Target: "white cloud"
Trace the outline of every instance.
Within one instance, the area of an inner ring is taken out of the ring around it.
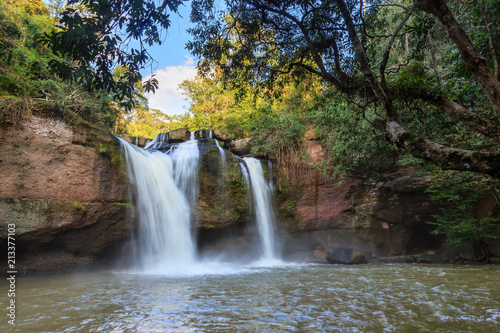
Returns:
[[[156,78],[159,84],[159,88],[155,92],[155,94],[149,93],[148,96],[149,106],[160,110],[169,115],[180,114],[184,114],[187,109],[187,101],[184,100],[184,96],[178,88],[178,85],[184,80],[193,78],[196,74],[197,70],[195,66],[192,58],[187,58],[184,64],[179,66],[168,66],[155,72]],[[146,77],[145,80],[149,78],[150,77]]]

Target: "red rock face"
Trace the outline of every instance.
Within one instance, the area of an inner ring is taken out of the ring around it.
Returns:
[[[328,251],[340,247],[350,247],[361,250],[370,258],[399,255],[436,248],[440,243],[429,234],[431,226],[424,222],[432,220],[432,215],[438,213],[438,208],[433,205],[424,191],[430,180],[416,174],[412,168],[401,169],[395,172],[381,175],[378,179],[368,181],[346,176],[341,182],[324,177],[314,166],[320,164],[325,158],[325,150],[319,142],[309,140],[307,150],[310,156],[309,166],[297,167],[299,175],[294,175],[291,188],[296,189],[296,193],[289,194],[289,198],[281,199],[285,206],[290,204],[291,198],[295,198],[295,215],[289,214],[288,218],[283,218],[286,229],[293,233],[295,241],[302,244],[294,243],[293,239],[287,242],[290,252],[298,248],[308,248],[310,252],[305,251],[306,257],[310,258],[314,250]]]
[[[301,199],[297,201],[297,210],[301,220],[298,225],[298,229],[303,231],[310,230],[315,230],[331,228],[350,228],[352,214],[351,207],[346,200],[346,196],[351,187],[356,185],[360,182],[355,179],[348,179],[342,185],[338,185],[335,181],[330,180],[320,184],[312,184],[304,187]]]
[[[59,200],[69,202],[84,202],[89,203],[102,202],[123,202],[127,200],[128,187],[126,183],[114,181],[117,176],[114,172],[108,157],[96,153],[95,149],[89,148],[83,145],[73,143],[77,135],[72,128],[66,125],[58,125],[65,128],[57,133],[51,132],[45,134],[35,130],[27,123],[23,130],[1,131],[1,144],[0,159],[2,167],[0,169],[0,197],[17,197],[35,200]]]
[[[98,266],[111,253],[114,246],[128,237],[131,226],[127,204],[122,204],[128,201],[128,183],[124,174],[117,165],[112,165],[110,156],[99,153],[111,147],[113,140],[109,133],[101,134],[97,131],[91,135],[99,136],[101,146],[95,143],[93,149],[87,141],[87,132],[83,129],[69,126],[60,121],[31,117],[19,128],[2,128],[0,134],[0,238],[5,238],[7,224],[16,224],[16,244],[18,248],[19,270],[26,273],[41,274],[70,271]],[[51,266],[50,262],[59,263]]]
[[[352,186],[358,185],[361,181],[358,179],[348,177],[340,183],[336,180],[329,179],[321,174],[320,171],[312,167],[322,163],[325,158],[325,150],[321,143],[314,141],[308,141],[307,151],[310,156],[309,168],[305,168],[301,169],[300,183],[301,191],[300,199],[296,203],[296,207],[298,214],[298,222],[295,224],[294,231],[305,231],[318,230],[332,228],[352,228],[352,210],[346,198],[348,193]]]

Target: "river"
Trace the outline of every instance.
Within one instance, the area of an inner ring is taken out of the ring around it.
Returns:
[[[8,325],[5,315],[0,325],[0,332],[310,332],[498,332],[500,325],[500,266],[411,265],[362,265],[356,266],[304,264],[273,267],[245,267],[226,269],[224,275],[214,272],[196,275],[175,277],[117,272],[105,272],[55,276],[18,278],[16,287],[17,323],[15,327]],[[2,309],[6,309],[8,285],[5,280],[0,283]]]

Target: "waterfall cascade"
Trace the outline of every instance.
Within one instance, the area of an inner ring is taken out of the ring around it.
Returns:
[[[251,184],[254,202],[255,215],[260,238],[262,245],[262,260],[267,261],[276,259],[276,251],[274,226],[274,215],[272,205],[272,187],[271,182],[266,181],[260,160],[253,158],[245,157],[244,160],[248,168],[248,174]]]
[[[135,188],[135,205],[139,219],[139,226],[134,248],[137,269],[143,270],[178,271],[184,267],[190,266],[195,263],[195,248],[191,228],[191,218],[193,194],[196,190],[193,180],[193,170],[196,166],[184,167],[191,162],[196,163],[197,159],[192,157],[197,154],[197,146],[189,141],[180,145],[173,154],[169,154],[141,149],[122,141],[126,159],[129,166],[129,176],[132,184]]]
[[[219,151],[221,157],[222,163],[223,168],[224,168],[225,162],[225,151],[220,145],[217,139],[214,139],[216,145]],[[213,139],[213,131],[209,131],[209,138]]]
[[[188,274],[196,271],[199,266],[205,264],[199,260],[192,231],[196,218],[196,208],[199,188],[198,179],[198,166],[200,155],[198,140],[194,140],[194,133],[191,133],[190,140],[173,146],[166,152],[157,151],[152,143],[149,149],[141,149],[120,139],[129,169],[129,177],[134,190],[134,199],[139,219],[139,225],[134,244],[134,251],[136,259],[136,268],[141,271],[157,272],[161,274]],[[240,161],[241,174],[248,187],[252,187],[253,206],[260,242],[261,262],[276,259],[274,215],[271,202],[272,186],[265,178],[260,160],[247,157]],[[168,142],[168,134],[158,137],[157,142]],[[224,162],[226,151],[216,144]]]

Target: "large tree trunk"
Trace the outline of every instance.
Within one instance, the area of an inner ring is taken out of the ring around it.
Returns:
[[[422,138],[407,132],[400,123],[398,115],[389,93],[379,81],[371,69],[371,67],[363,45],[358,37],[352,17],[344,0],[336,0],[337,3],[344,19],[347,30],[355,52],[359,60],[361,70],[369,82],[386,115],[386,131],[390,141],[409,152],[413,156],[428,161],[445,169],[455,170],[474,171],[480,172],[500,178],[500,153],[496,152],[483,152],[452,148]],[[434,101],[449,112],[454,113],[457,118],[463,117],[465,121],[466,116],[472,116],[463,109],[459,108],[459,105],[449,100],[442,98]],[[494,133],[493,137],[497,138],[498,131],[490,130]],[[484,131],[490,131],[486,125]],[[476,119],[472,119],[470,126]]]
[[[484,57],[477,51],[467,35],[455,19],[449,8],[444,0],[416,0],[415,2],[418,8],[436,17],[443,25],[447,31],[450,38],[457,47],[468,69],[475,77],[482,87],[493,108],[496,115],[500,118],[500,85],[490,69]]]
[[[427,140],[407,132],[399,123],[392,121],[387,124],[386,129],[392,142],[405,149],[413,156],[430,162],[441,167],[448,170],[471,171],[484,173],[500,179],[500,153],[496,152],[488,152],[467,150],[463,149],[453,148]]]

